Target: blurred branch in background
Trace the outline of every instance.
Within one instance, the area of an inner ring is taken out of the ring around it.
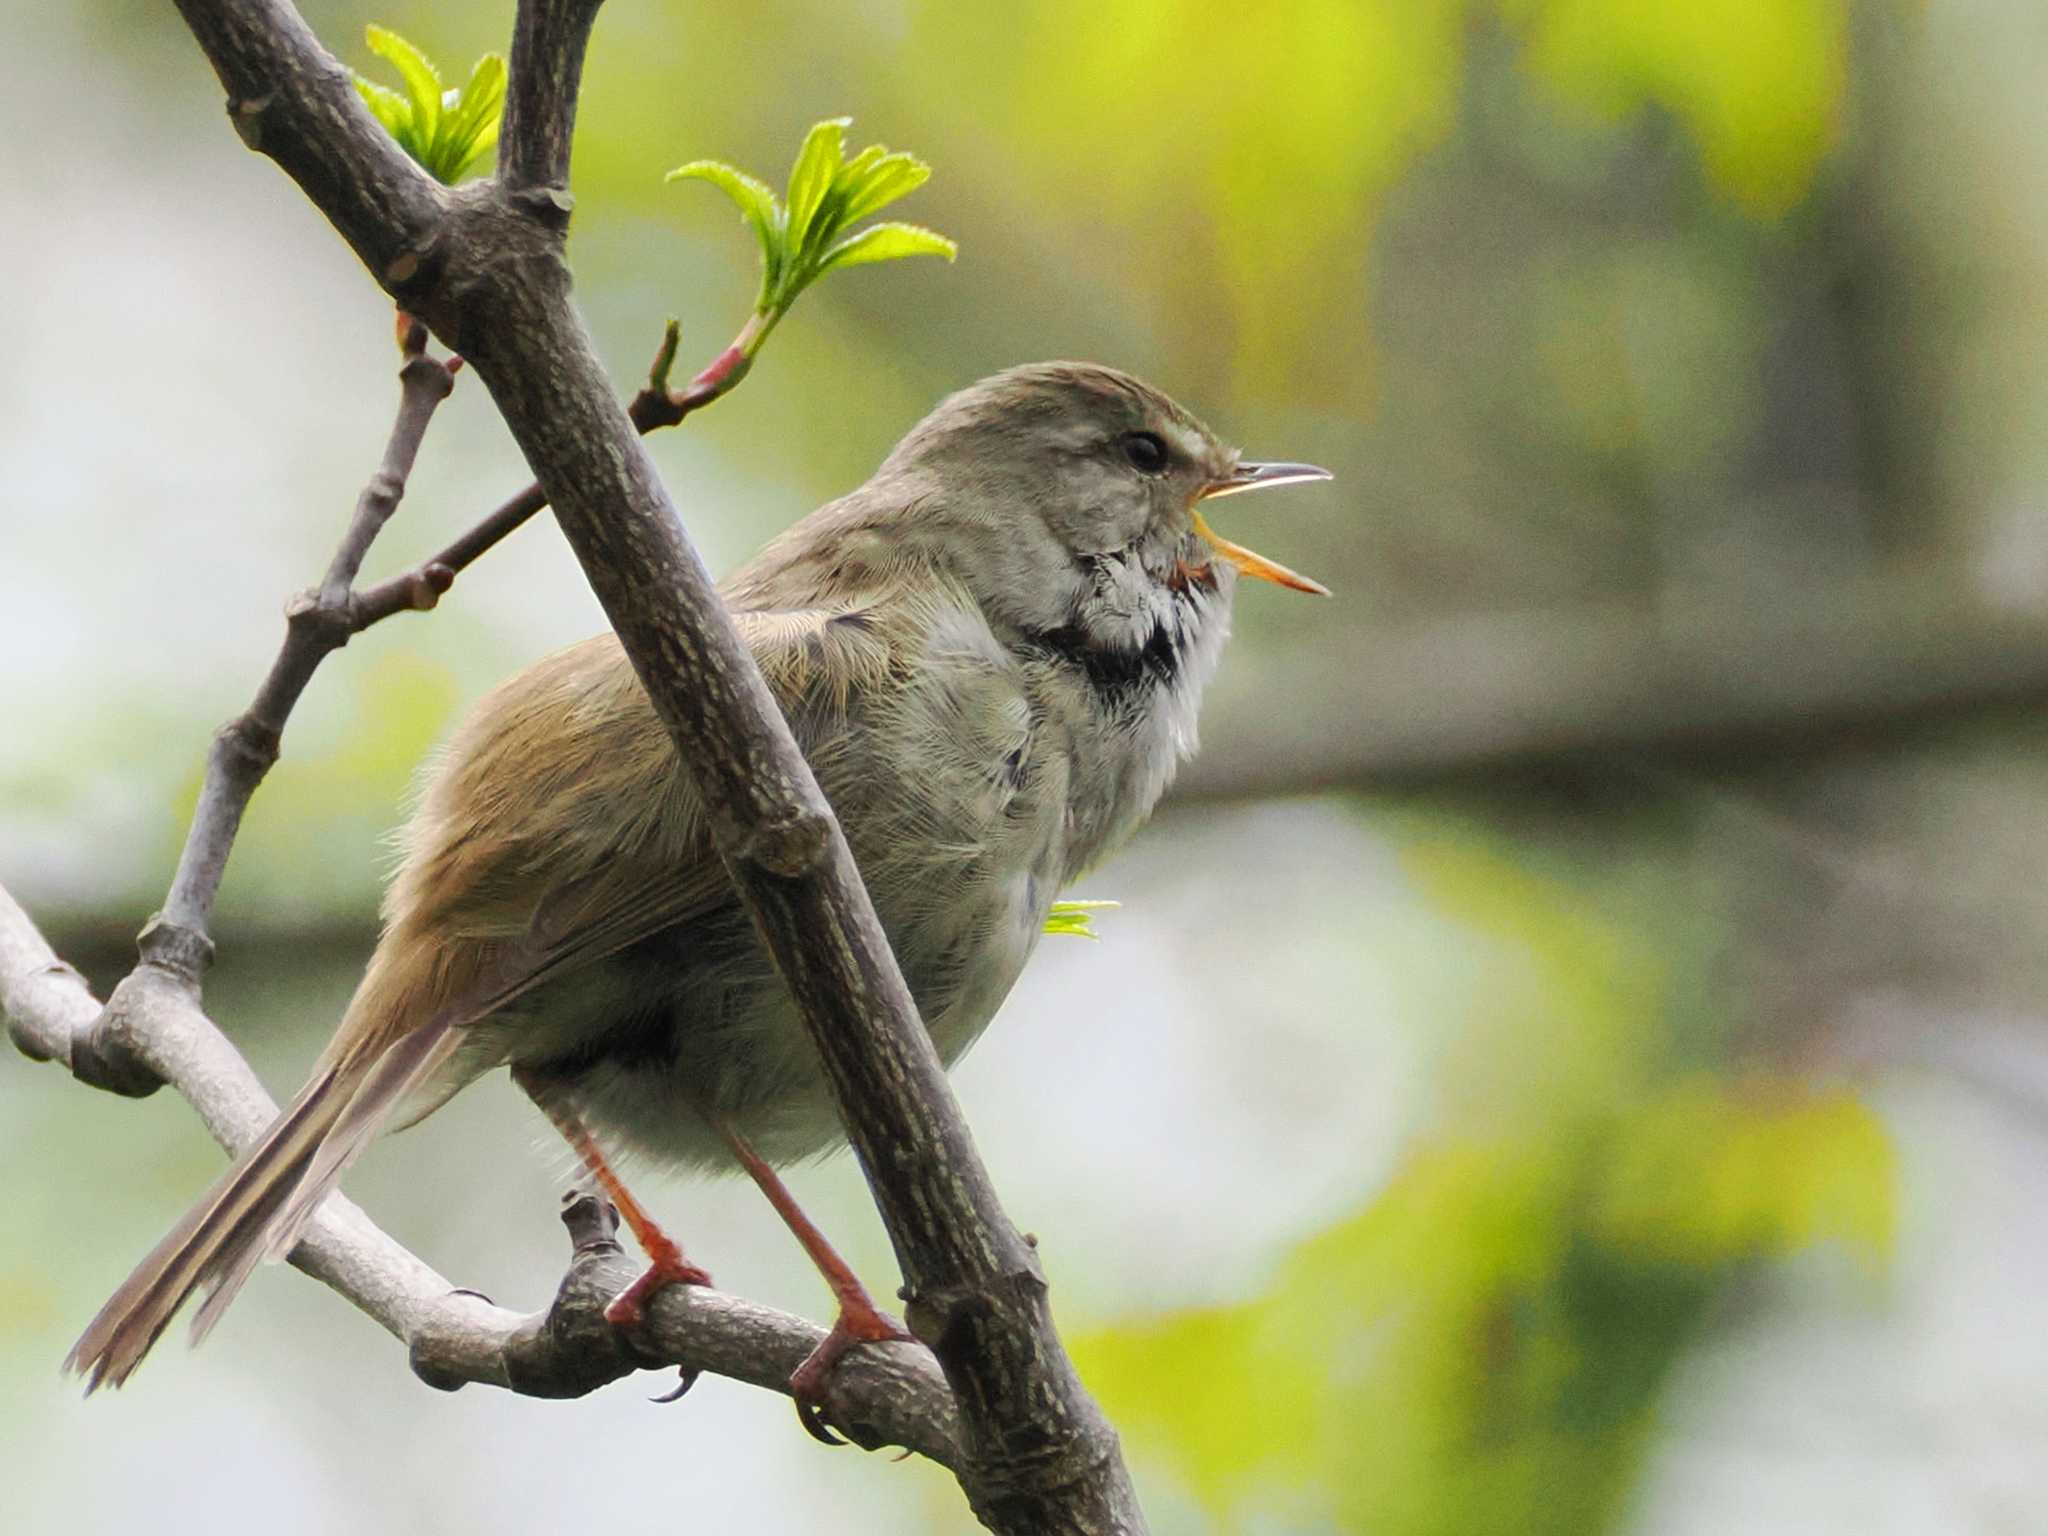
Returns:
[[[1662,588],[1653,601],[1620,601],[1546,610],[1457,615],[1370,636],[1368,669],[1302,668],[1289,711],[1229,719],[1176,787],[1177,798],[1238,798],[1473,776],[1572,758],[1589,764],[1610,753],[1752,755],[1822,750],[1832,741],[2048,697],[2048,604],[1994,604],[1979,590],[1917,572],[1837,579],[1792,593],[1762,595],[1739,588]]]

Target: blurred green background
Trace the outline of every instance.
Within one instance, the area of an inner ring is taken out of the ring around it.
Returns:
[[[1335,486],[1237,506],[1229,531],[1333,586],[1331,603],[1247,591],[1199,760],[1148,832],[1077,894],[1120,898],[1097,943],[1052,938],[957,1081],[1013,1214],[1040,1237],[1061,1320],[1125,1439],[1159,1531],[2022,1533],[2048,1508],[2048,1141],[2048,783],[2038,705],[2048,682],[2048,13],[2032,3],[1591,0],[698,5],[607,6],[591,52],[575,167],[577,291],[626,392],[676,313],[687,359],[709,359],[745,317],[752,245],[717,194],[660,175],[709,155],[777,181],[809,122],[832,113],[936,166],[901,213],[959,239],[959,264],[905,263],[835,276],[802,302],[740,392],[652,447],[715,569],[862,477],[937,396],[1002,365],[1058,355],[1108,360],[1156,381],[1252,453],[1328,464]],[[316,576],[381,443],[393,397],[389,306],[294,188],[226,131],[216,83],[170,10],[98,3],[13,9],[1,65],[1,450],[11,489],[0,523],[0,877],[103,986],[167,881],[209,730],[245,703],[276,640],[282,598]],[[219,1157],[178,1102],[112,1100],[18,1059],[0,1065],[0,1143],[13,1170],[0,1238],[0,1509],[12,1531],[963,1529],[969,1516],[942,1473],[812,1446],[778,1399],[709,1381],[665,1410],[624,1385],[574,1406],[424,1389],[375,1327],[297,1277],[263,1277],[199,1359],[169,1349],[127,1392],[82,1406],[55,1364],[93,1306],[212,1176]],[[297,1083],[368,952],[385,843],[419,758],[489,682],[602,620],[544,519],[464,577],[443,609],[363,636],[315,680],[235,853],[207,1000],[280,1093]],[[364,1160],[350,1191],[435,1266],[511,1306],[541,1305],[565,1257],[552,1212],[568,1160],[519,1096],[492,1082]],[[371,576],[426,555],[526,477],[482,390],[466,380],[443,410]],[[818,1315],[820,1288],[750,1189],[649,1175],[647,1196],[729,1288]],[[453,71],[508,35],[509,5],[313,6],[308,19],[359,68],[366,21],[395,25]],[[881,1290],[892,1262],[849,1159],[794,1182]]]

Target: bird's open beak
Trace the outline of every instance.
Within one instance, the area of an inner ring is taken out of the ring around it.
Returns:
[[[1196,505],[1190,508],[1193,530],[1211,545],[1216,554],[1244,575],[1255,577],[1298,591],[1318,595],[1330,596],[1328,588],[1244,547],[1223,538],[1212,530]],[[1248,463],[1239,463],[1228,477],[1210,482],[1197,496],[1197,502],[1256,489],[1332,479],[1330,471],[1305,463],[1279,462]]]

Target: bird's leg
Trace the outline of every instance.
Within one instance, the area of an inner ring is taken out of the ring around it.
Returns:
[[[623,1184],[579,1116],[564,1103],[559,1093],[542,1077],[516,1065],[511,1068],[514,1081],[525,1091],[572,1147],[619,1214],[650,1261],[649,1267],[607,1306],[604,1317],[615,1326],[634,1327],[644,1320],[646,1302],[670,1284],[710,1285],[709,1273],[686,1259],[681,1249],[654,1221]]]
[[[843,1443],[824,1427],[821,1412],[825,1391],[839,1359],[856,1343],[896,1341],[921,1343],[898,1322],[878,1308],[855,1274],[798,1204],[777,1173],[733,1127],[721,1123],[720,1130],[739,1161],[788,1226],[831,1289],[838,1305],[837,1317],[826,1337],[790,1376],[789,1388],[806,1431],[827,1444]]]

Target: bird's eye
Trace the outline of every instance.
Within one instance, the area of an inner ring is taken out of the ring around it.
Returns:
[[[1169,456],[1166,446],[1160,437],[1153,433],[1140,431],[1127,434],[1121,439],[1123,452],[1130,463],[1144,474],[1158,474],[1167,467]]]

